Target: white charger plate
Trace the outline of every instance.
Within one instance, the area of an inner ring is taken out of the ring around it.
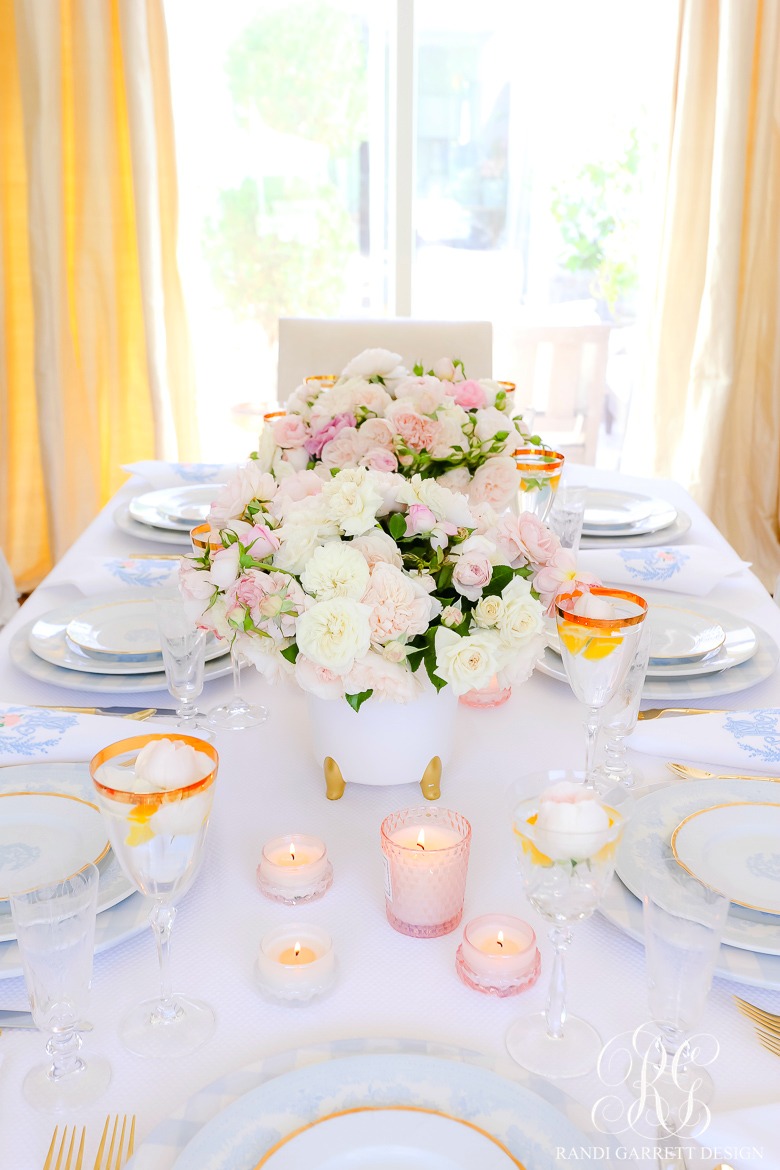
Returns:
[[[682,511],[678,511],[676,518],[669,526],[655,532],[639,534],[622,532],[618,535],[591,535],[583,534],[580,543],[580,549],[595,549],[643,547],[651,547],[675,543],[690,530],[692,523],[690,516]]]
[[[678,598],[681,605],[692,608],[721,625],[727,635],[723,647],[706,663],[695,664],[692,672],[690,665],[650,668],[641,694],[644,700],[699,699],[741,692],[763,681],[774,673],[780,660],[780,651],[774,639],[761,628],[728,611],[700,603],[700,599],[680,594]],[[560,656],[547,646],[536,666],[542,673],[565,682],[567,678]],[[638,591],[652,604],[669,604],[669,593],[642,589]]]
[[[632,894],[640,899],[649,874],[662,889],[665,882],[672,886],[673,877],[663,863],[673,857],[671,838],[677,827],[691,814],[717,804],[743,801],[771,803],[780,813],[780,786],[774,782],[758,780],[700,781],[695,783],[673,784],[638,797],[631,817],[625,827],[616,855],[616,873]],[[780,917],[733,905],[730,909],[721,940],[730,947],[780,957]]]
[[[671,850],[678,863],[689,873],[739,906],[770,915],[780,915],[780,796],[774,787],[775,801],[750,801],[726,802],[694,811],[678,824],[671,837]]]
[[[183,551],[192,552],[190,537],[190,528],[174,530],[152,527],[133,518],[130,514],[128,504],[122,504],[113,513],[113,521],[119,529],[136,540],[174,546]]]
[[[107,665],[101,670],[100,665],[85,657],[85,663],[90,661],[90,666],[82,665],[78,667],[57,665],[38,656],[30,647],[30,638],[35,621],[19,628],[14,634],[9,645],[9,655],[11,663],[27,676],[61,689],[106,694],[125,694],[168,690],[164,670],[134,673],[132,664],[118,672],[111,672]],[[220,656],[205,663],[204,681],[223,677],[231,672],[230,655],[221,651]]]
[[[298,1069],[275,1078],[237,1098],[203,1126],[175,1160],[175,1170],[254,1170],[277,1143],[301,1128],[331,1114],[368,1105],[415,1106],[479,1125],[507,1148],[526,1170],[557,1170],[556,1146],[580,1147],[592,1144],[592,1140],[571,1122],[566,1114],[521,1084],[503,1078],[490,1071],[466,1063],[407,1053],[383,1055],[345,1057]],[[411,1163],[411,1167],[438,1170],[436,1161]],[[355,1165],[363,1168],[376,1164],[358,1160]],[[322,1162],[312,1164],[326,1170]],[[473,1161],[472,1167],[484,1165]]]
[[[98,864],[110,848],[102,815],[96,805],[81,798],[61,793],[31,792],[0,792],[0,899],[7,899],[12,893],[26,890],[70,877],[90,862]]]
[[[658,532],[673,524],[678,514],[677,509],[666,500],[617,490],[588,488],[586,492],[585,507],[582,533],[588,536],[619,536],[646,535]]]
[[[137,662],[120,658],[114,661],[107,655],[99,659],[91,656],[70,642],[67,632],[75,617],[83,613],[87,614],[97,607],[106,604],[106,598],[90,598],[69,602],[50,611],[35,621],[29,628],[29,647],[34,656],[62,670],[98,675],[102,678],[109,676],[125,677],[140,676],[148,677],[161,675],[165,684],[162,656]],[[226,656],[228,652],[226,645],[210,635],[206,648],[206,677],[215,677],[209,672],[209,664]],[[135,595],[122,598],[117,595],[107,595],[111,604],[129,604],[131,608],[138,605],[152,606],[151,598],[138,600]]]
[[[55,763],[38,762],[0,767],[0,795],[15,791],[57,793],[89,801],[95,794],[87,763]],[[135,888],[125,876],[113,852],[109,850],[98,863],[99,875],[98,914],[117,905],[135,892]],[[16,936],[8,900],[0,903],[0,944],[16,939]],[[3,959],[4,951],[0,945],[0,978],[4,977]]]
[[[169,531],[184,531],[188,534],[192,527],[206,520],[212,501],[224,485],[220,484],[210,485],[192,485],[180,488],[168,488],[145,493],[132,499],[128,506],[129,516],[143,525]]]
[[[304,1166],[311,1170],[355,1166],[369,1167],[373,1170],[478,1170],[524,1170],[521,1163],[490,1135],[468,1122],[414,1106],[366,1107],[354,1111],[331,1115],[307,1124],[303,1129],[282,1139],[279,1145],[261,1158],[254,1170],[299,1170]]]

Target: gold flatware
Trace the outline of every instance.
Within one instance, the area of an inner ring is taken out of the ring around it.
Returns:
[[[119,1115],[115,1116],[111,1132],[109,1148],[105,1152],[105,1148],[111,1122],[111,1114],[106,1119],[93,1170],[120,1170],[131,1157],[134,1151],[134,1141],[136,1116],[131,1114],[130,1121],[130,1127],[127,1144],[125,1149],[125,1136],[128,1119],[127,1115],[122,1116],[121,1129],[117,1146],[117,1132],[120,1119]]]
[[[701,709],[679,708],[649,708],[651,709],[640,710],[637,717],[639,721],[651,720],[666,716],[683,716],[707,714],[716,714],[723,713],[723,709]]]
[[[780,777],[776,777],[752,774],[727,774],[715,773],[688,765],[674,762],[667,762],[666,767],[676,775],[684,779],[747,780],[760,780],[780,783]]]
[[[130,553],[126,559],[129,560],[137,560],[176,561],[180,560],[187,554],[162,554],[140,553]]]
[[[765,1049],[774,1055],[780,1056],[780,1038],[772,1034],[764,1032],[756,1028],[756,1033],[759,1041]]]
[[[141,709],[84,707],[59,705],[43,706],[39,705],[37,709],[45,709],[73,713],[114,716],[137,721],[143,721],[156,714],[174,715],[175,711],[171,709],[145,708]]]
[[[59,1127],[54,1128],[51,1144],[42,1170],[82,1170],[85,1138],[86,1129],[82,1127],[80,1141],[76,1157],[75,1165],[72,1163],[77,1127],[72,1128],[68,1145],[68,1125],[63,1127],[62,1135],[57,1155],[56,1162],[53,1162]],[[63,1161],[67,1145],[67,1158]]]
[[[737,996],[733,996],[739,1010],[756,1024],[770,1033],[774,1034],[780,1038],[780,1015],[769,1012]]]

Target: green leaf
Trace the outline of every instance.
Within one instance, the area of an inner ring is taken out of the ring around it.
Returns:
[[[436,656],[434,647],[430,646],[424,653],[423,659],[429,679],[438,693],[446,684],[445,680],[441,679],[435,672],[436,666]]]
[[[425,652],[424,648],[410,652],[407,656],[407,661],[412,672],[417,671],[422,661]]]
[[[494,568],[490,583],[483,589],[483,596],[494,596],[499,595],[514,576],[514,572],[510,566],[504,565],[499,565]]]
[[[454,568],[453,564],[448,562],[441,569],[437,577],[437,591],[445,591],[451,584]]]
[[[416,376],[423,376],[424,372],[424,366],[420,363],[416,363],[413,367],[413,374]]]
[[[404,516],[399,513],[394,513],[390,518],[388,525],[391,537],[396,541],[404,537],[406,533],[406,521]]]
[[[279,653],[289,662],[294,664],[297,659],[299,651],[298,645],[294,642]]]
[[[357,712],[365,701],[374,693],[372,689],[367,690],[356,694],[349,694],[345,695],[346,701],[353,710]]]

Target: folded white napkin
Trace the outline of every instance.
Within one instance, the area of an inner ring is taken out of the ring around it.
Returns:
[[[180,555],[166,556],[150,558],[84,556],[74,563],[74,570],[69,573],[65,569],[43,583],[39,588],[56,587],[66,584],[75,585],[84,596],[123,593],[136,589],[139,593],[149,595],[158,590],[174,590],[177,586],[180,563]]]
[[[0,766],[42,761],[53,762],[77,762],[91,759],[98,751],[115,742],[151,731],[158,733],[175,730],[173,724],[158,722],[148,725],[119,717],[88,715],[4,703],[0,703]]]
[[[155,489],[207,483],[224,483],[236,472],[237,464],[187,463],[179,463],[154,460],[148,460],[122,465],[123,470],[142,477]]]
[[[716,1109],[706,1130],[697,1140],[705,1148],[701,1158],[708,1156],[714,1159],[716,1164],[724,1160],[740,1170],[766,1170],[771,1166],[780,1166],[780,1129],[777,1123],[777,1104],[775,1100],[763,1104],[722,1112]],[[703,1162],[707,1166],[713,1163]]]
[[[696,715],[667,716],[638,723],[636,729],[624,742],[633,749],[674,760],[714,763],[774,775],[780,774],[780,708],[769,708]]]
[[[708,594],[725,578],[750,567],[749,563],[741,560],[732,552],[717,551],[706,546],[680,545],[681,546],[592,550],[583,550],[578,553],[578,567],[609,583],[639,587],[644,586],[701,596]]]

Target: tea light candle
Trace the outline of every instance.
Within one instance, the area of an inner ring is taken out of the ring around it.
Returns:
[[[257,869],[257,881],[262,892],[272,900],[292,905],[313,901],[323,896],[332,883],[333,872],[324,843],[316,837],[294,834],[273,839],[263,846],[261,859]]]
[[[456,970],[461,979],[467,986],[484,993],[503,997],[516,994],[532,986],[540,975],[541,961],[534,930],[527,922],[511,916],[487,915],[472,920],[465,926],[463,938],[456,955]]]
[[[381,827],[381,839],[385,862],[385,898],[388,921],[397,931],[416,937],[438,937],[455,929],[461,920],[471,837],[471,825],[459,814],[446,809],[426,807],[404,810],[387,817]]]
[[[320,928],[306,924],[295,926],[284,926],[273,929],[262,938],[255,966],[255,975],[258,986],[266,995],[284,1002],[306,1002],[330,989],[335,979],[336,969],[335,958],[330,937]]]

